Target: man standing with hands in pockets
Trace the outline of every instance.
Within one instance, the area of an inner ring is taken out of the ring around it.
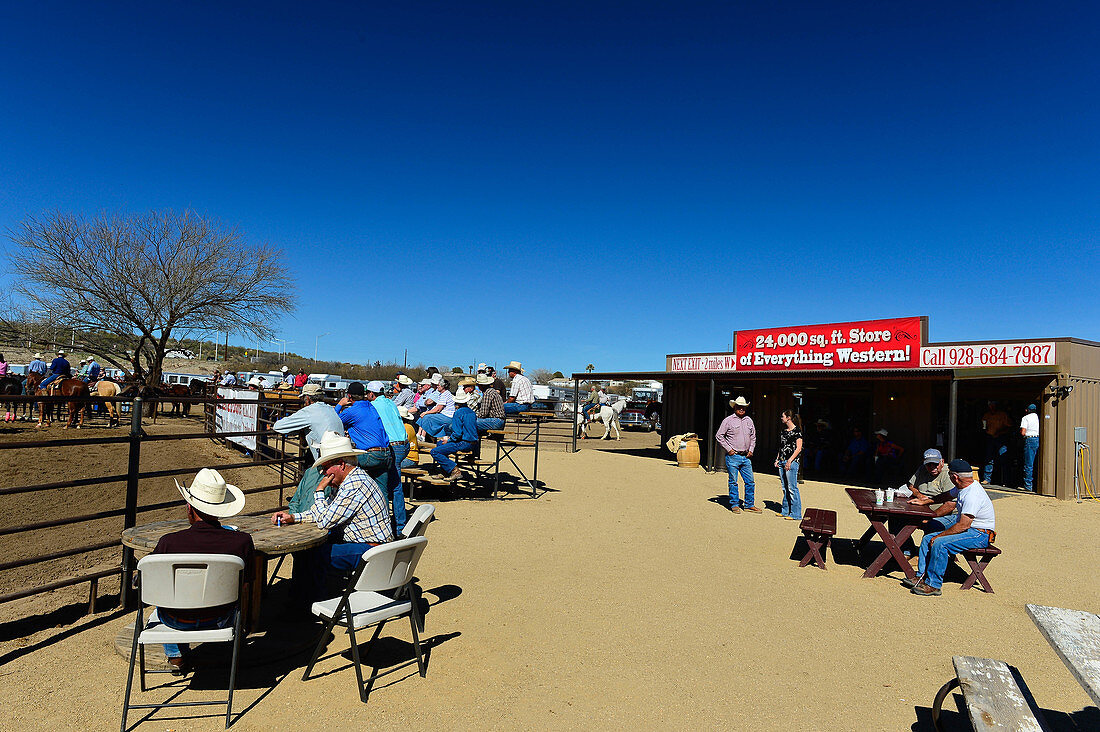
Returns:
[[[726,452],[725,462],[728,474],[729,508],[732,513],[739,513],[743,510],[754,513],[762,513],[761,509],[754,505],[755,484],[751,460],[756,444],[756,435],[754,423],[747,415],[748,401],[740,396],[728,402],[735,412],[723,420],[716,434],[717,441]],[[745,496],[743,505],[739,497],[737,474],[740,473],[745,485]]]

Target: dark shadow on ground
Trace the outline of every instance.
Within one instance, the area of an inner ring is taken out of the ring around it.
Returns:
[[[61,607],[51,612],[0,624],[0,641],[7,641],[28,636],[50,628],[59,628],[58,632],[33,644],[10,651],[0,657],[0,667],[20,657],[55,644],[85,630],[94,628],[122,617],[125,613],[118,608],[118,595],[109,595],[98,598],[97,609],[104,614],[93,616],[86,615],[87,603],[81,602]]]
[[[613,445],[601,446],[592,445],[587,449],[646,458],[658,460],[670,464],[675,464],[675,457],[661,446],[645,447],[617,448]]]

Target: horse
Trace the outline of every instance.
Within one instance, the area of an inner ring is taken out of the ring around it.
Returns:
[[[81,379],[68,378],[55,380],[45,389],[37,389],[37,396],[62,396],[71,398],[68,403],[69,417],[64,429],[71,428],[79,412],[79,422],[76,429],[81,429],[83,425],[84,415],[88,408],[88,403],[90,395],[88,385]],[[49,415],[46,411],[44,403],[39,403],[39,420],[36,427],[50,426]],[[43,426],[43,416],[46,420]]]
[[[619,417],[626,404],[626,400],[621,399],[611,406],[601,405],[598,410],[591,410],[587,421],[583,412],[575,412],[577,435],[583,439],[587,439],[587,427],[593,422],[599,420],[604,426],[605,430],[604,435],[599,439],[609,439],[613,429],[616,435],[615,440],[621,440],[621,431],[619,425]]]
[[[171,385],[163,385],[157,389],[158,395],[162,397],[161,406],[167,401],[171,403],[171,409],[170,416],[180,414],[187,415],[190,411],[190,402],[173,401],[172,397],[191,397],[191,387],[181,384],[173,384]]]
[[[117,397],[121,391],[121,387],[115,382],[109,379],[104,378],[96,382],[95,387],[95,395],[101,397]],[[108,416],[108,427],[116,427],[119,423],[119,416],[117,404],[112,401],[104,400],[96,403],[104,405],[104,410]]]
[[[22,394],[23,390],[23,383],[22,378],[17,375],[11,374],[0,376],[0,395],[11,396],[18,396]],[[17,408],[14,402],[8,402],[6,412],[4,416],[4,421],[15,421],[16,417],[15,412]]]
[[[29,372],[26,377],[24,393],[27,395],[32,396],[36,394],[40,383],[44,378],[44,374],[32,372]],[[35,406],[35,402],[29,400],[23,403],[22,415],[19,418],[25,421],[33,417]]]

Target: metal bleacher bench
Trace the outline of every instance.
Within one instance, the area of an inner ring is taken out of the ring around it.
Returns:
[[[1004,661],[964,656],[956,656],[952,658],[957,677],[950,680],[937,692],[932,709],[932,723],[937,732],[941,730],[939,719],[943,702],[953,689],[959,688],[963,694],[969,718],[975,732],[989,732],[1007,730],[1018,732],[1042,732],[1047,728],[1022,691],[1011,668]]]

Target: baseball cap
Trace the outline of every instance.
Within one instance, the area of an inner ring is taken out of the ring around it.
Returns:
[[[938,464],[943,459],[940,451],[931,447],[923,453],[923,464]]]
[[[972,472],[972,467],[966,460],[957,458],[951,461],[948,466],[949,472],[957,474],[968,474]]]
[[[372,380],[366,384],[366,390],[378,394],[384,393],[385,388],[383,384],[380,380]]]
[[[346,394],[350,396],[364,396],[365,392],[364,385],[360,382],[353,382],[347,387]]]

